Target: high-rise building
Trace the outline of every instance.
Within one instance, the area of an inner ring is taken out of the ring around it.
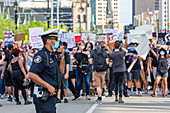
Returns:
[[[160,11],[159,16],[159,29],[167,29],[167,24],[170,20],[170,13],[169,15],[170,11],[170,0],[160,0],[159,3],[159,13]]]
[[[132,18],[133,21],[134,16],[138,14],[141,14],[143,12],[147,12],[151,11],[158,10],[159,6],[159,2],[158,4],[159,0],[133,0],[132,5],[133,3],[133,7],[132,11],[133,9]],[[133,22],[134,24],[134,21]]]
[[[104,25],[105,25],[106,28],[117,28],[117,26],[119,22],[119,0],[91,0],[92,12],[92,24],[95,24],[97,29],[101,29],[101,26]]]

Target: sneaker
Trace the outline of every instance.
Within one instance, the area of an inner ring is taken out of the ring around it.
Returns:
[[[61,100],[59,99],[57,99],[57,103],[61,103]]]
[[[102,100],[97,99],[96,102],[96,104],[102,104]]]
[[[90,96],[88,94],[86,97],[86,100],[91,100]]]
[[[131,91],[128,90],[128,95],[131,96],[132,95]]]
[[[4,99],[4,95],[1,95],[1,99]]]
[[[12,98],[10,96],[7,101],[10,102],[12,102]]]
[[[121,97],[118,102],[119,103],[124,103],[124,102]]]
[[[161,96],[166,97],[167,97],[167,95],[165,93]]]
[[[68,99],[65,98],[64,101],[64,103],[68,103]]]
[[[25,105],[29,105],[33,103],[30,101],[28,101],[23,104]]]
[[[72,100],[72,101],[76,101],[80,99],[80,96],[76,97],[73,99]]]
[[[112,97],[112,94],[109,94],[105,97]]]
[[[17,104],[15,105],[21,105],[21,102],[19,101],[15,103]]]
[[[150,95],[153,97],[158,96],[156,95],[158,94],[154,93]]]
[[[143,93],[148,94],[148,90],[147,90]]]
[[[140,91],[138,91],[138,95],[141,96],[142,96],[142,92]]]

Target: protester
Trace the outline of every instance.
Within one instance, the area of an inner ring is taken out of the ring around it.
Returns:
[[[159,52],[160,55],[156,54],[150,44],[150,47],[151,51],[156,58],[158,63],[157,69],[157,73],[154,86],[153,91],[152,97],[153,95],[153,97],[157,96],[156,92],[158,85],[158,84],[162,78],[163,85],[162,86],[162,90],[163,94],[162,95],[163,97],[167,97],[166,93],[167,89],[167,84],[168,72],[167,57],[167,53],[165,49],[161,48]]]
[[[12,87],[10,86],[14,86],[13,85],[11,77],[11,73],[9,69],[11,61],[13,58],[12,53],[11,55],[12,48],[13,50],[13,45],[9,44],[7,47],[7,49],[4,48],[5,54],[4,65],[1,76],[2,79],[5,79],[5,86],[7,86],[8,96],[9,96],[7,101],[12,102],[13,96],[12,94],[11,96],[12,91]]]
[[[93,72],[93,85],[97,90],[98,95],[98,99],[95,101],[99,104],[103,103],[102,102],[102,91],[104,87],[104,83],[107,67],[108,69],[108,65],[109,61],[108,56],[105,50],[101,49],[101,44],[100,42],[96,42],[95,45],[95,49],[91,52],[90,56],[91,60],[90,58],[90,64],[93,64],[94,69]]]
[[[4,79],[0,78],[0,89],[1,99],[4,99],[5,86],[4,85]],[[2,74],[3,67],[4,63],[5,55],[3,51],[1,51],[0,56],[0,74]]]
[[[126,70],[125,61],[124,63],[124,58],[127,54],[127,50],[123,51],[120,51],[120,45],[119,43],[115,43],[114,47],[115,47],[114,53],[113,51],[110,55],[111,56],[109,56],[113,63],[114,63],[113,68],[114,72],[113,75],[114,73],[115,83],[115,99],[116,103],[118,101],[120,103],[124,103],[123,98],[122,100],[123,88],[123,83]],[[119,92],[119,101],[118,98],[118,90]]]
[[[32,104],[32,102],[28,101],[26,95],[25,86],[23,85],[28,79],[23,63],[23,60],[19,57],[19,53],[20,53],[19,49],[13,49],[11,52],[12,55],[14,55],[14,57],[11,62],[10,66],[11,76],[13,83],[13,85],[15,89],[14,91],[16,99],[16,104],[19,105],[22,103],[19,100],[19,96],[18,91],[21,90],[22,92],[23,98],[24,96],[25,103],[24,103],[25,105],[30,104]]]
[[[75,60],[76,58],[77,64],[76,74],[77,82],[77,90],[80,95],[80,90],[82,89],[81,85],[82,87],[82,81],[83,77],[85,79],[86,89],[86,98],[87,100],[91,100],[89,94],[90,96],[90,76],[89,65],[88,56],[90,53],[90,52],[86,50],[83,42],[80,42],[78,46],[78,49],[74,56]]]

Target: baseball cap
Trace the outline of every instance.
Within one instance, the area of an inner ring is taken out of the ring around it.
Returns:
[[[101,47],[101,42],[99,41],[98,40],[95,44],[96,49],[97,48]]]

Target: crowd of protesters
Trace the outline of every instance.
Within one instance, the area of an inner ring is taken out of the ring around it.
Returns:
[[[150,50],[145,60],[138,55],[136,48],[139,43],[132,42],[129,44],[127,44],[127,35],[124,36],[125,43],[121,40],[117,40],[114,45],[114,47],[111,46],[109,42],[109,36],[107,33],[107,41],[96,41],[94,45],[90,41],[90,36],[85,44],[83,40],[75,44],[74,48],[68,48],[68,44],[65,42],[58,41],[53,49],[59,53],[63,52],[62,49],[64,49],[65,71],[61,78],[58,78],[61,83],[58,91],[57,102],[61,103],[64,98],[64,103],[68,103],[68,93],[70,89],[75,98],[72,100],[76,100],[80,99],[80,96],[86,95],[86,99],[89,100],[91,95],[96,94],[98,95],[96,102],[101,105],[102,101],[102,96],[110,97],[115,93],[115,101],[120,103],[124,103],[122,98],[124,94],[125,97],[133,96],[135,94],[142,97],[142,92],[148,94],[149,90],[154,92],[150,95],[153,97],[157,96],[157,91],[162,91],[162,96],[166,97],[170,90],[170,71],[169,48],[164,48],[154,42],[149,45],[145,45],[150,47]],[[8,98],[7,101],[10,102],[15,101],[17,105],[21,104],[20,98],[21,91],[25,101],[25,105],[33,103],[28,99],[33,96],[34,82],[30,80],[28,76],[29,68],[31,62],[35,55],[40,49],[36,48],[32,48],[29,43],[27,44],[22,44],[21,47],[17,46],[14,44],[6,44],[1,39],[0,44],[0,71],[1,75],[0,82],[0,89],[1,99]],[[132,69],[128,73],[127,69],[133,65]],[[92,92],[91,88],[94,88],[96,91]],[[109,95],[104,95],[107,93]]]

